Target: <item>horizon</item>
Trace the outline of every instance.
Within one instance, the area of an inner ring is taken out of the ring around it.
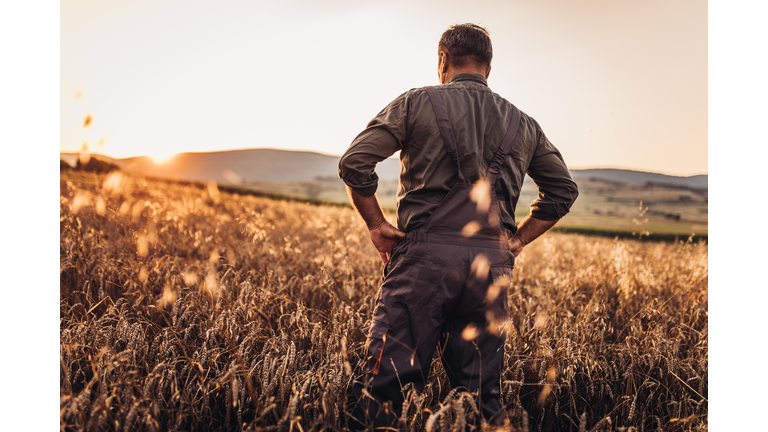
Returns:
[[[206,151],[188,151],[175,153],[164,159],[159,160],[150,155],[139,155],[124,157],[115,157],[108,154],[93,152],[86,152],[92,157],[102,156],[117,160],[146,157],[152,160],[157,164],[161,165],[166,162],[170,161],[174,156],[181,154],[197,154],[222,153],[238,151],[261,150],[268,150],[283,151],[299,153],[311,153],[340,158],[342,154],[334,154],[313,150],[289,149],[266,147],[254,147],[250,148],[241,148]],[[630,171],[663,175],[677,177],[708,176],[708,172],[687,174],[683,173],[677,173],[648,170],[634,167],[606,166],[568,166],[569,170],[575,170],[579,171],[588,170],[613,170]],[[85,152],[69,151],[60,151],[60,154],[77,155]],[[388,159],[397,159],[400,152],[397,152]]]

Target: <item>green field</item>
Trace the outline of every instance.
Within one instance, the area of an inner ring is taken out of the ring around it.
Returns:
[[[561,228],[575,228],[615,233],[649,232],[653,234],[669,234],[687,238],[693,233],[698,237],[708,235],[708,190],[660,185],[630,186],[594,179],[578,181],[580,195],[569,214],[557,225]],[[312,198],[324,201],[347,202],[343,184],[339,179],[327,177],[305,182],[281,183],[254,182],[243,185],[246,189],[301,198]],[[526,182],[522,190],[515,215],[518,223],[529,213],[529,204],[536,196],[537,192],[534,183]],[[381,181],[377,194],[384,209],[395,209],[397,181]],[[646,211],[643,216],[639,214],[641,200]],[[644,221],[639,227],[634,219]]]

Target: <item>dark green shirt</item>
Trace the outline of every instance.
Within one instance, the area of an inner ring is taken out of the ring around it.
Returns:
[[[378,177],[374,171],[377,163],[400,151],[401,168],[397,198],[397,225],[400,230],[408,232],[422,225],[458,180],[456,167],[444,147],[431,102],[425,88],[411,89],[397,98],[378,114],[354,140],[341,159],[339,165],[339,177],[352,189],[364,196],[372,196],[377,189]],[[553,220],[563,217],[569,210],[578,195],[578,187],[572,179],[560,153],[548,140],[535,120],[521,112],[521,121],[515,140],[498,177],[495,189],[505,227],[513,233],[517,230],[514,214],[525,174],[532,178],[539,191],[537,199],[531,202],[531,216],[541,220]],[[481,75],[472,73],[456,74],[447,84],[438,86],[455,134],[462,171],[467,181],[474,182],[485,176],[488,166],[504,136],[512,113],[512,105],[503,98],[492,92]]]

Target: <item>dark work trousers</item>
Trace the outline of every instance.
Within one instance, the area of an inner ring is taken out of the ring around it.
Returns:
[[[417,391],[423,391],[436,347],[452,387],[479,393],[483,416],[492,424],[502,424],[506,415],[500,396],[500,376],[504,353],[504,335],[498,327],[508,316],[508,288],[515,258],[508,249],[506,233],[501,227],[498,204],[493,187],[500,167],[510,147],[519,122],[519,111],[515,110],[506,135],[489,168],[487,181],[473,185],[463,178],[450,125],[439,95],[433,87],[428,88],[447,150],[457,166],[459,180],[423,226],[406,234],[392,250],[391,258],[384,269],[384,279],[377,297],[371,326],[367,329],[367,340],[362,365],[363,374],[354,381],[353,388],[357,402],[348,426],[353,429],[378,428],[398,428],[408,382]]]

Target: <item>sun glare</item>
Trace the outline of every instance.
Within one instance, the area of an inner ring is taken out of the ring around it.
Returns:
[[[157,152],[154,154],[148,156],[153,160],[154,163],[159,165],[162,164],[166,163],[172,159],[173,159],[176,154],[177,153],[163,153]]]

